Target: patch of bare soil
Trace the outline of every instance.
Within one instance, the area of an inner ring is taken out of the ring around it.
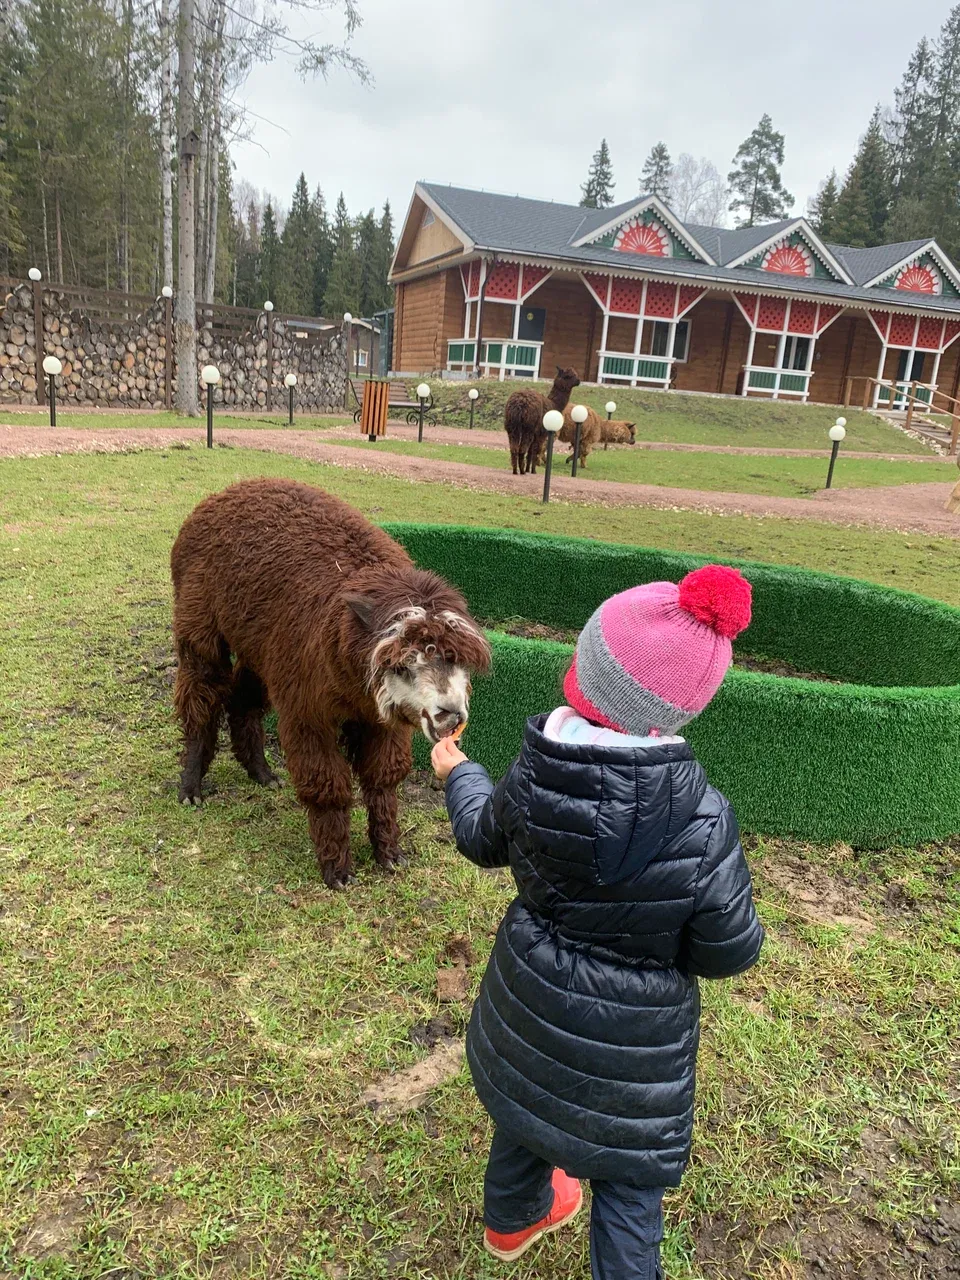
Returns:
[[[61,1197],[56,1204],[46,1209],[37,1217],[18,1242],[17,1251],[21,1257],[37,1260],[55,1256],[60,1257],[71,1254],[76,1248],[87,1217],[83,1195],[70,1193]]]
[[[464,1002],[469,997],[471,984],[469,966],[474,963],[474,956],[469,941],[464,937],[459,936],[450,938],[438,960],[437,983],[437,998],[442,1003]]]
[[[504,620],[478,619],[484,628],[520,638],[553,641],[569,644],[575,644],[579,634],[579,628],[561,628],[519,617],[515,617]]]
[[[857,941],[862,941],[877,928],[874,921],[861,911],[862,891],[857,887],[830,876],[822,867],[785,856],[766,858],[759,869],[762,879],[776,888],[789,899],[789,910],[813,924],[844,927],[849,929]]]
[[[756,656],[736,655],[733,665],[738,669],[812,681],[835,684],[844,683],[836,678],[817,673],[801,670],[782,660]]]
[[[444,1039],[421,1061],[409,1067],[393,1073],[365,1090],[361,1096],[361,1104],[386,1118],[392,1118],[418,1108],[427,1101],[431,1091],[458,1073],[464,1056],[464,1046],[461,1041]]]

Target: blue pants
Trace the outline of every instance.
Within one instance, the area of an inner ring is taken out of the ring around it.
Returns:
[[[592,1181],[593,1198],[590,1243],[593,1280],[662,1280],[659,1259],[663,1228],[661,1208],[663,1188],[645,1189],[612,1182]],[[553,1166],[496,1131],[494,1135],[484,1184],[484,1222],[492,1230],[504,1233],[520,1231],[548,1215],[553,1203],[551,1181]]]

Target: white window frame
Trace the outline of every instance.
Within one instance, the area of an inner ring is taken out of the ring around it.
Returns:
[[[359,347],[357,353],[357,367],[362,368],[366,368],[368,361],[368,354],[365,348]]]
[[[814,341],[812,335],[805,335],[787,334],[785,338],[781,361],[782,368],[794,372],[806,372],[810,364],[810,346],[807,347],[807,356],[802,365],[796,367],[793,362],[795,357],[798,344],[803,340],[809,344]]]
[[[692,329],[692,320],[685,318],[681,318],[675,322],[676,326],[676,333],[674,341],[674,351],[676,350],[677,340],[680,336],[681,326],[686,326],[686,339],[682,356],[673,356],[673,363],[687,363],[689,358],[690,340]],[[651,350],[649,354],[658,358],[665,358],[655,354],[654,343],[656,335],[656,325],[662,325],[667,328],[667,336],[669,336],[669,326],[672,321],[655,319],[650,322],[653,327],[651,331]]]

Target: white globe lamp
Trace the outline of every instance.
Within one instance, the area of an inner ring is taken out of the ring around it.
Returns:
[[[35,267],[31,267],[28,272],[29,279],[34,282],[38,282],[42,279],[42,275],[39,269]]]
[[[272,301],[266,300],[263,304],[263,310],[268,313],[274,311],[274,305]]]
[[[611,400],[605,403],[605,410],[609,419],[611,418],[617,407],[616,402]]]
[[[297,384],[297,375],[291,372],[286,375],[284,379],[284,383],[289,388],[294,388]]]
[[[59,358],[53,355],[46,355],[42,362],[42,368],[48,379],[48,393],[50,414],[49,418],[51,427],[56,427],[56,376],[62,372],[63,365]]]
[[[171,286],[168,285],[164,285],[161,290],[161,295],[166,299],[172,298],[173,294],[173,290]]]

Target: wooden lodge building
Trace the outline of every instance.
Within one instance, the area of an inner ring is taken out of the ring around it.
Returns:
[[[924,400],[937,388],[956,397],[960,372],[960,273],[932,239],[860,249],[824,243],[803,218],[735,230],[682,223],[657,197],[648,196],[600,210],[420,182],[414,191],[390,274],[396,293],[393,369],[407,373],[447,372],[448,376],[551,377],[556,366],[574,366],[586,382],[841,403],[849,387],[856,402],[900,403],[898,392],[913,381]]]

